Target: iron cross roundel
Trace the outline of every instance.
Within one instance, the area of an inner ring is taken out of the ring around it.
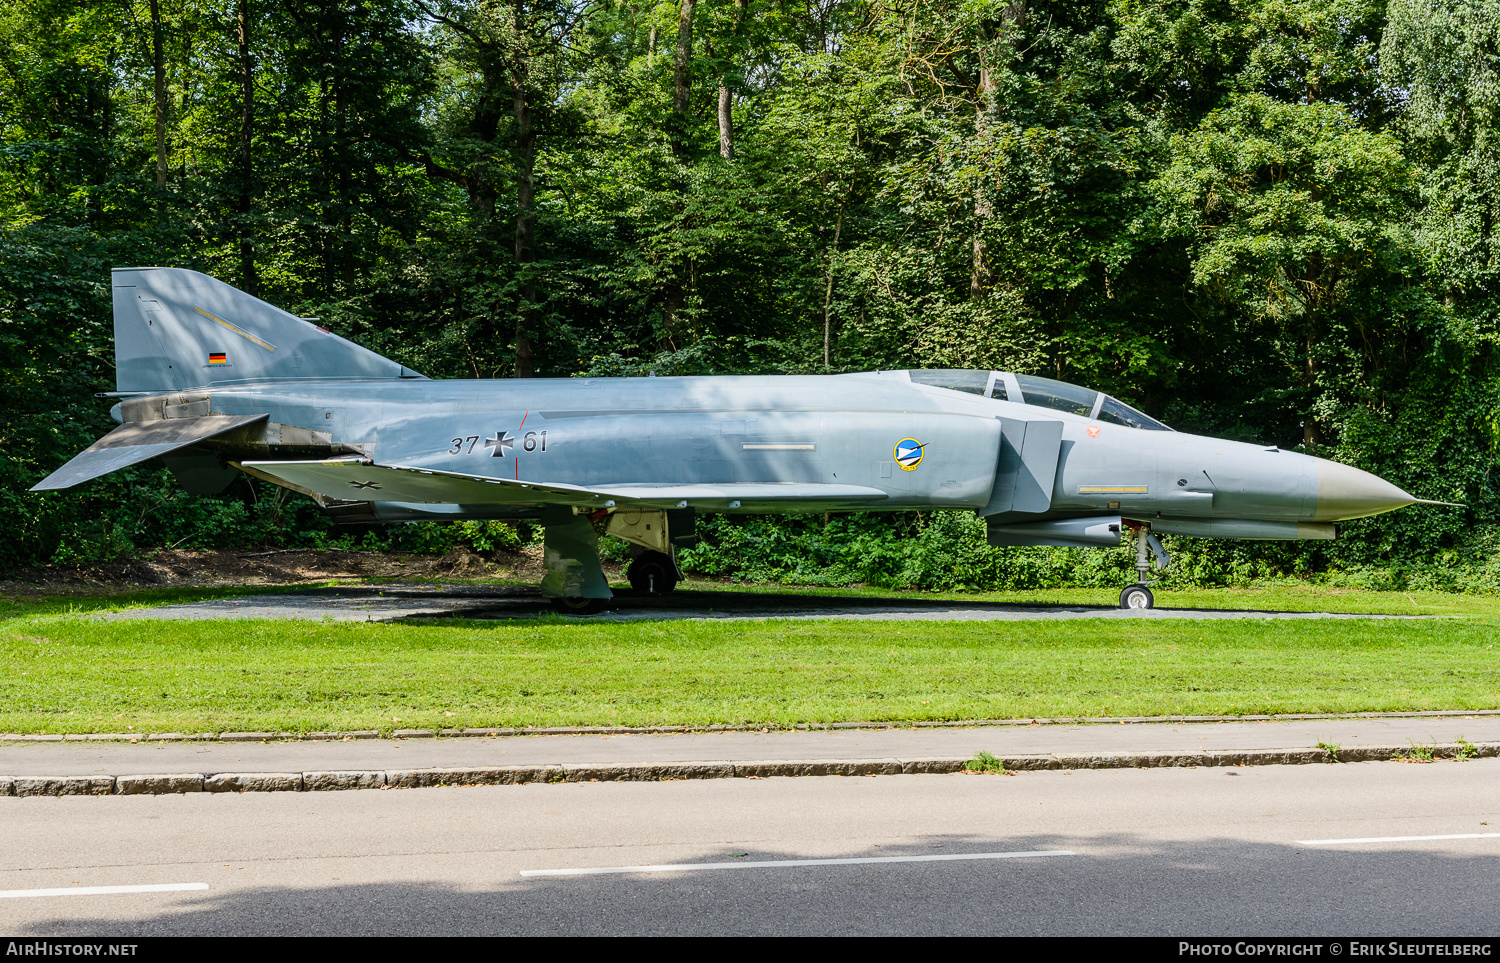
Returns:
[[[501,430],[495,437],[486,439],[485,447],[491,450],[491,457],[507,457],[510,450],[515,444],[514,440],[508,431]]]

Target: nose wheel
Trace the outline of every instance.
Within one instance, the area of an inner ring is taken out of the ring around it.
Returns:
[[[1154,607],[1154,596],[1148,585],[1160,580],[1149,578],[1153,566],[1157,571],[1164,571],[1169,567],[1171,560],[1158,538],[1151,531],[1148,523],[1127,521],[1128,535],[1135,552],[1138,583],[1125,588],[1121,593],[1119,603],[1120,609],[1133,610],[1146,610]]]

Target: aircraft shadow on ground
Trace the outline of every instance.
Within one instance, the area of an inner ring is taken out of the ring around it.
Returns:
[[[129,919],[65,915],[41,918],[11,931],[18,936],[322,935],[326,936],[565,935],[1153,935],[1185,938],[1223,936],[1493,936],[1496,916],[1492,893],[1497,857],[1434,851],[1431,844],[1376,851],[1254,843],[1225,839],[1170,844],[1119,834],[1074,838],[1052,835],[992,837],[945,835],[838,855],[869,856],[1073,849],[1080,854],[1062,857],[540,878],[507,874],[479,891],[426,881],[259,887],[190,898],[162,911]],[[804,858],[787,851],[751,850],[741,860]],[[735,862],[728,848],[679,862]]]

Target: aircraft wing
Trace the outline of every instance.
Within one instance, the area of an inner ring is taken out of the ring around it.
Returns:
[[[660,485],[614,485],[591,488],[564,484],[495,478],[419,468],[365,464],[356,458],[321,461],[248,461],[240,463],[242,470],[277,484],[335,499],[470,505],[495,504],[555,504],[602,508],[630,505],[657,508],[674,508],[685,501],[706,507],[730,507],[730,502],[782,505],[791,502],[876,502],[887,498],[885,491],[857,486],[791,483]]]
[[[211,415],[200,417],[126,423],[107,434],[33,487],[33,491],[57,490],[72,487],[81,483],[265,419],[267,414],[245,416]]]
[[[726,483],[719,484],[604,486],[597,490],[615,499],[657,508],[675,508],[678,502],[709,503],[716,507],[728,502],[781,504],[808,501],[844,503],[848,502],[871,503],[888,499],[887,492],[859,486],[810,483]]]

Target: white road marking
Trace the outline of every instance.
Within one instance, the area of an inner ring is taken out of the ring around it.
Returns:
[[[904,863],[1068,856],[1077,855],[1072,851],[1020,851],[1014,852],[951,854],[908,856],[839,858],[712,863],[668,864],[615,867],[529,870],[520,871],[522,876],[566,876],[600,874],[644,873],[736,869]]]
[[[83,896],[182,891],[198,891],[210,889],[207,883],[172,883],[165,884],[77,887],[0,891],[0,898],[16,898],[70,896]]]
[[[1454,834],[1440,835],[1378,837],[1296,841],[1300,845],[1323,845],[1402,842],[1471,839],[1494,838],[1500,837],[1500,832],[1491,833]]]

